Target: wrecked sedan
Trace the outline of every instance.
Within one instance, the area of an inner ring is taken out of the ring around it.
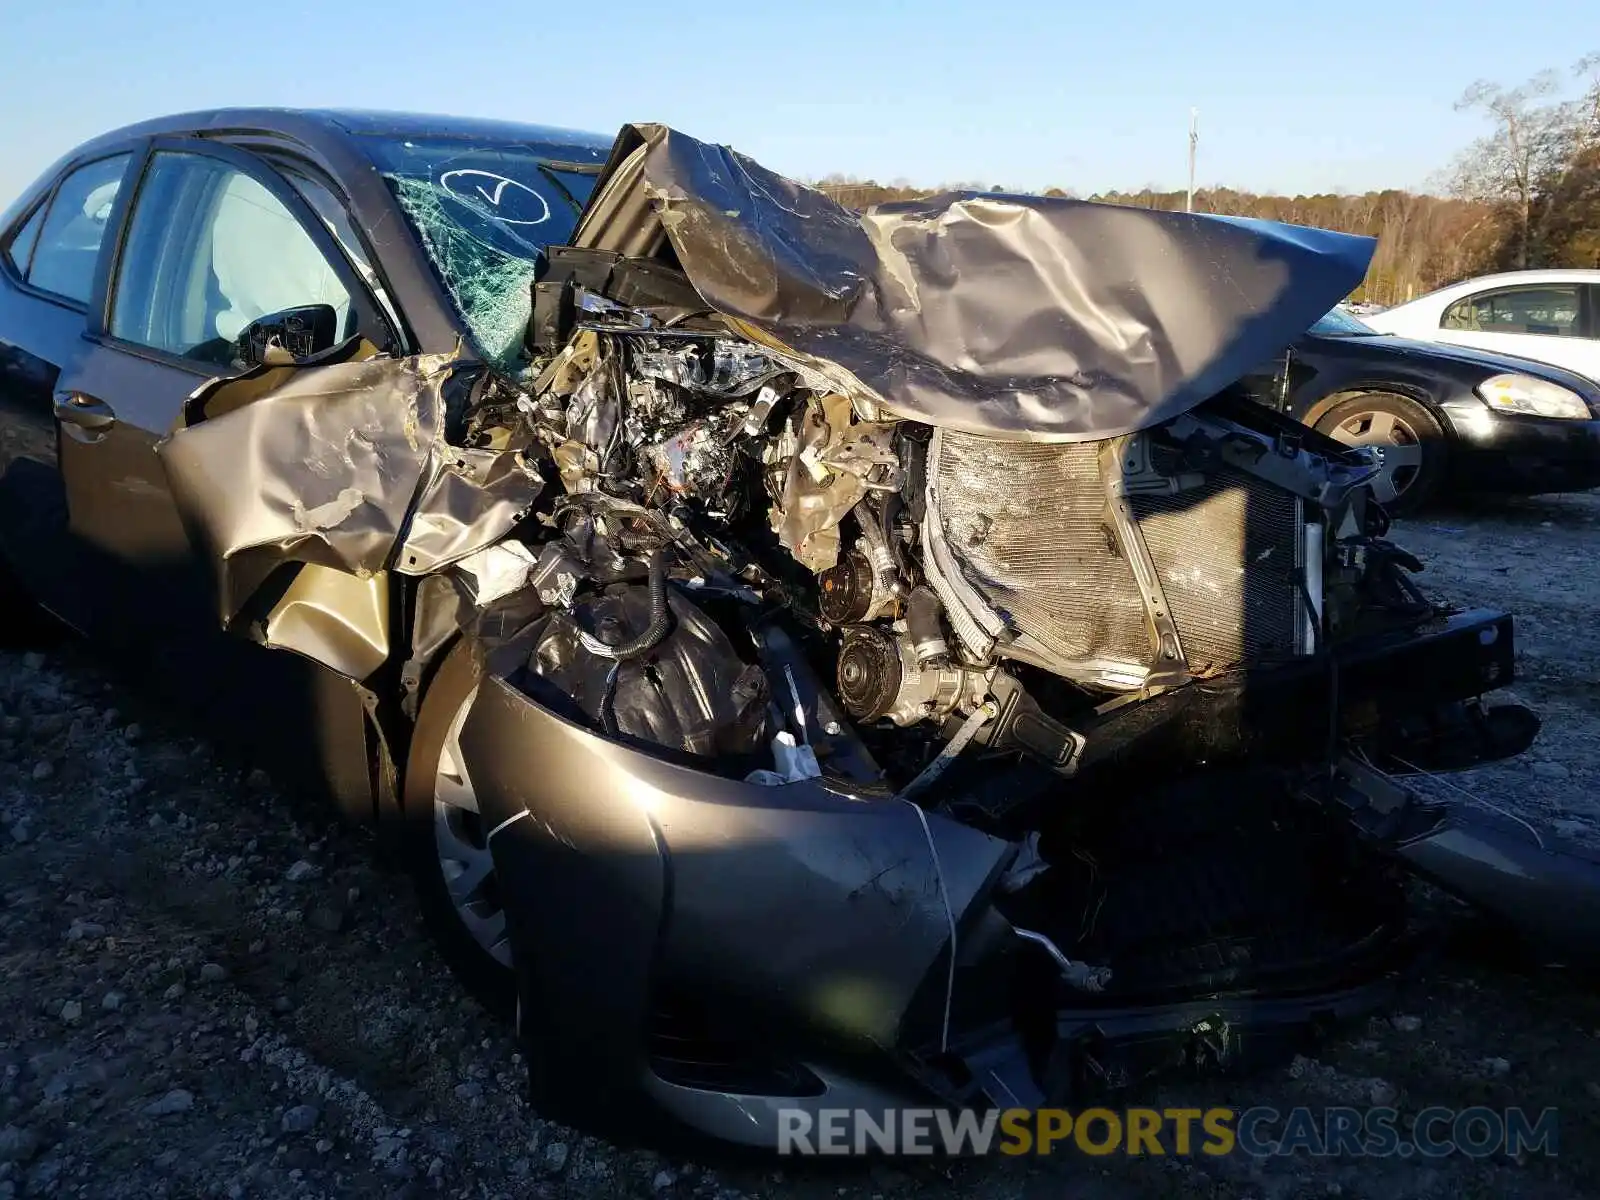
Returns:
[[[224,730],[398,841],[443,954],[483,1002],[516,1017],[540,1107],[590,1126],[774,1145],[782,1109],[1068,1102],[1164,1068],[1236,1070],[1324,1021],[1375,1006],[1414,948],[1408,874],[1450,887],[1549,955],[1597,944],[1596,867],[1544,835],[1418,798],[1403,779],[1519,753],[1537,733],[1535,714],[1481,698],[1512,680],[1512,617],[1433,606],[1374,497],[1375,459],[1252,403],[1237,381],[1300,334],[1363,277],[1372,244],[1320,230],[1023,196],[954,195],[852,213],[732,152],[650,124],[608,138],[440,118],[239,110],[161,121],[110,134],[63,159],[0,223],[4,436],[0,523],[14,584],[82,632],[127,652]]]

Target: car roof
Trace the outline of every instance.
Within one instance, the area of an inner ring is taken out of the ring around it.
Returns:
[[[1600,269],[1584,268],[1538,268],[1495,273],[1460,281],[1450,286],[1485,286],[1512,285],[1524,283],[1565,282],[1600,282]]]
[[[1600,285],[1600,269],[1580,268],[1539,268],[1488,274],[1461,280],[1440,286],[1413,299],[1389,306],[1377,313],[1367,314],[1363,319],[1371,319],[1405,311],[1426,312],[1429,307],[1467,294],[1504,287],[1568,283]]]
[[[330,137],[346,140],[352,136],[384,134],[407,137],[437,136],[499,142],[519,142],[558,146],[578,154],[583,161],[603,162],[614,141],[614,136],[521,122],[451,115],[330,108],[242,107],[189,112],[154,118],[106,132],[72,152],[75,157],[140,137],[191,133],[266,132],[313,143]]]
[[[1533,284],[1580,283],[1600,284],[1600,269],[1570,268],[1542,268],[1494,273],[1462,280],[1435,289],[1407,304],[1465,291],[1469,292],[1494,288]]]

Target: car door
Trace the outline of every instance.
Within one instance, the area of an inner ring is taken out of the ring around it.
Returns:
[[[387,348],[392,333],[327,227],[293,186],[258,157],[237,148],[195,139],[153,140],[130,177],[111,223],[119,231],[90,314],[86,349],[60,374],[55,390],[69,539],[93,586],[81,607],[84,628],[130,654],[171,698],[201,715],[216,735],[281,773],[354,809],[370,799],[365,719],[359,695],[348,680],[299,655],[263,648],[221,629],[214,565],[193,546],[155,449],[179,422],[187,398],[210,380],[242,373],[237,347],[262,316],[316,304],[333,309],[333,341],[359,336]],[[240,476],[238,488],[272,485]]]
[[[7,567],[32,596],[70,623],[82,626],[95,593],[92,580],[82,577],[68,532],[68,509],[58,450],[57,385],[92,349],[86,337],[108,231],[114,227],[113,213],[136,154],[121,148],[73,164],[23,206],[13,226],[0,232],[0,465],[0,530]]]
[[[91,315],[89,348],[60,377],[56,386],[60,452],[71,536],[99,584],[85,622],[97,636],[126,644],[186,640],[199,627],[216,627],[209,566],[196,556],[153,448],[179,421],[186,398],[209,379],[241,372],[235,345],[253,321],[276,312],[311,305],[332,307],[338,340],[382,324],[335,241],[294,189],[262,161],[236,148],[196,140],[164,139],[152,143],[124,205],[120,239],[107,271],[103,302]]]
[[[1594,360],[1597,343],[1589,335],[1589,314],[1585,285],[1564,282],[1519,284],[1476,292],[1449,305],[1441,315],[1437,340],[1546,362],[1593,376],[1600,368]]]

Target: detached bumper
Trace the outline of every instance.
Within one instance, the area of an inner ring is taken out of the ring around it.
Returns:
[[[1497,414],[1473,398],[1444,407],[1454,436],[1451,463],[1452,478],[1462,488],[1535,493],[1585,490],[1600,486],[1600,420],[1586,421]]]
[[[1358,832],[1407,868],[1470,903],[1502,925],[1508,936],[1542,958],[1591,967],[1600,962],[1600,854],[1509,816],[1464,805],[1429,802],[1392,780],[1358,763],[1345,760],[1332,775],[1307,781],[1306,796],[1345,814]]]

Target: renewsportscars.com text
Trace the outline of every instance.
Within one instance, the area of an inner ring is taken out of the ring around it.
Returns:
[[[910,1108],[873,1111],[854,1109],[780,1110],[778,1153],[787,1155],[940,1154],[958,1155],[1079,1153],[1091,1156],[1218,1156],[1407,1157],[1432,1158],[1532,1154],[1557,1155],[1558,1110],[1424,1107],[1407,1120],[1394,1108],[1296,1107],[1287,1109],[1259,1106],[1250,1108],[1127,1108],[968,1110]]]

